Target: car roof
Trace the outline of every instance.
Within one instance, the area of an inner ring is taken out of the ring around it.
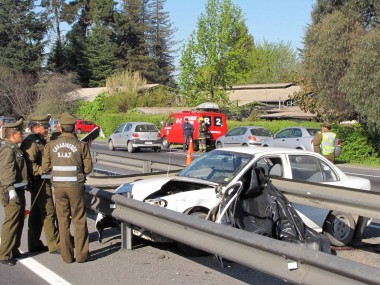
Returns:
[[[126,123],[122,123],[125,124],[129,123],[132,124],[144,124],[155,125],[153,123],[147,122],[124,122]]]
[[[235,128],[234,126],[234,130],[236,128],[243,127],[251,129],[268,129],[268,128],[260,126],[236,126]]]
[[[238,152],[250,154],[254,155],[257,154],[310,154],[317,155],[319,154],[314,152],[298,149],[285,148],[275,147],[263,147],[260,146],[256,147],[233,147],[221,148],[217,150],[224,150],[234,152]]]

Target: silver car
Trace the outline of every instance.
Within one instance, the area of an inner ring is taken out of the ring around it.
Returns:
[[[283,129],[278,132],[272,137],[265,140],[262,144],[262,146],[267,147],[283,147],[287,148],[300,149],[309,151],[313,151],[313,139],[315,134],[321,130],[318,128],[305,127],[295,126],[296,127],[291,127]],[[335,157],[339,157],[341,150],[341,140],[337,139],[335,141]]]
[[[110,150],[114,150],[116,148],[127,148],[128,152],[132,153],[139,150],[143,148],[150,148],[158,152],[161,150],[161,140],[159,131],[155,125],[151,123],[143,122],[127,122],[120,125],[110,136],[108,140],[108,146]]]
[[[218,138],[216,142],[216,148],[228,147],[249,146],[261,146],[263,141],[268,138],[271,138],[272,134],[270,130],[262,127],[252,126],[240,126],[235,128],[230,131],[225,135]]]

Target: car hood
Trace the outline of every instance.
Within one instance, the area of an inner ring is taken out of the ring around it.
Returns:
[[[349,175],[345,175],[347,179],[343,180],[342,181],[342,186],[350,188],[354,188],[357,189],[370,191],[371,189],[371,183],[369,179],[353,176]]]
[[[189,186],[189,190],[195,190],[190,187],[190,185],[196,185],[198,189],[205,188],[216,188],[220,184],[203,180],[186,177],[175,176],[173,177],[165,177],[148,179],[140,180],[134,182],[128,183],[123,184],[115,190],[115,194],[121,194],[130,192],[133,198],[140,201],[144,201],[148,197],[152,196],[154,193],[159,191],[165,188],[165,185],[178,183],[184,187]],[[179,189],[182,191],[185,189]]]

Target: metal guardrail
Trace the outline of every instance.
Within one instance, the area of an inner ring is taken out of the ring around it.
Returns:
[[[287,281],[301,284],[380,284],[380,276],[376,268],[338,257],[313,250],[301,245],[297,245],[276,240],[241,230],[172,211],[142,202],[131,199],[102,190],[86,186],[86,193],[93,196],[90,207],[94,210],[104,213],[118,219],[147,229],[172,239],[223,257],[235,262]],[[115,207],[110,206],[115,203]]]
[[[94,162],[104,165],[130,170],[135,170],[139,171],[143,173],[150,173],[158,171],[163,172],[165,171],[170,173],[173,172],[177,172],[183,169],[185,166],[181,165],[162,163],[157,161],[137,159],[128,157],[125,157],[97,152],[93,152],[92,157]]]
[[[333,210],[337,210],[361,216],[380,219],[380,193],[363,190],[358,190],[350,188],[334,186],[323,184],[307,182],[298,182],[294,180],[284,179],[272,179],[273,185],[281,191],[291,202],[295,203]]]

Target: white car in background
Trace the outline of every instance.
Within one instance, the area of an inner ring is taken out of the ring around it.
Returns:
[[[196,159],[188,166],[175,176],[167,176],[141,180],[121,185],[114,193],[124,195],[131,193],[134,199],[156,205],[179,212],[205,218],[209,212],[218,202],[217,194],[221,190],[226,189],[240,181],[244,181],[246,175],[255,167],[262,167],[266,174],[294,180],[314,182],[363,190],[371,190],[371,184],[369,180],[344,174],[340,169],[319,154],[301,150],[281,148],[261,148],[235,147],[214,150]],[[347,245],[353,238],[356,226],[357,217],[353,217],[351,214],[297,204],[293,204],[306,225],[317,231],[325,234],[332,245],[339,246]],[[135,228],[133,233],[147,239],[156,240],[156,236],[152,233],[143,229]]]
[[[283,129],[274,134],[271,138],[267,138],[266,140],[262,142],[262,147],[282,147],[296,149],[300,149],[309,151],[313,151],[313,138],[317,132],[322,130],[318,128],[307,127],[295,126],[296,127],[291,127]],[[341,140],[337,138],[335,141],[335,157],[339,156],[341,152]]]

